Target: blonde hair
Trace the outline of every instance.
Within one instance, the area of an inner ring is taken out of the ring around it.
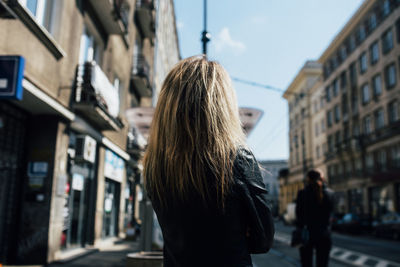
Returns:
[[[241,125],[235,92],[228,74],[222,66],[201,56],[195,56],[180,61],[168,74],[161,89],[150,130],[148,145],[144,158],[144,175],[146,188],[152,198],[157,198],[162,206],[169,198],[183,200],[196,191],[204,201],[209,200],[211,189],[215,190],[218,203],[223,204],[231,183],[233,174],[233,164],[238,147],[245,146],[245,136]]]

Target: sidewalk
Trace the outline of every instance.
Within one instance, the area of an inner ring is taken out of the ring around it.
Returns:
[[[125,241],[120,243],[112,245],[112,246],[100,249],[100,251],[84,256],[68,262],[62,263],[54,263],[47,266],[49,267],[88,267],[92,266],[105,267],[125,267],[126,259],[126,254],[134,252],[139,250],[139,242]]]

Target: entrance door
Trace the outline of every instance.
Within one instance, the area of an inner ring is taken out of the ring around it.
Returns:
[[[27,115],[17,108],[3,101],[0,101],[0,263],[7,263],[16,255],[10,255],[16,251],[18,231],[17,227],[20,208],[20,199],[22,184],[21,178],[24,171],[23,156],[25,145],[25,136]]]

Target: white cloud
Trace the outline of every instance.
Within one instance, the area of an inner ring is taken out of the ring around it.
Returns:
[[[217,52],[221,52],[223,50],[227,48],[231,49],[234,53],[241,53],[245,51],[246,50],[246,46],[242,42],[238,41],[232,39],[229,29],[225,26],[218,34],[214,43]]]

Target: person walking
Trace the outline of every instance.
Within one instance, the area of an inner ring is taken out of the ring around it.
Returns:
[[[332,245],[330,227],[330,220],[333,210],[334,201],[333,200],[333,191],[325,185],[322,172],[318,170],[310,170],[307,174],[306,185],[304,189],[299,191],[298,194],[296,204],[296,227],[301,229],[304,228],[308,231],[308,240],[306,240],[305,244],[299,248],[301,263],[303,267],[313,267],[313,252],[315,249],[316,255],[316,263],[317,267],[324,267],[328,266],[329,256]]]
[[[263,183],[258,163],[252,153],[245,145],[245,136],[241,126],[235,93],[228,74],[219,63],[209,60],[204,56],[196,56],[182,60],[168,74],[161,89],[150,129],[148,145],[144,158],[144,171],[145,187],[159,221],[164,239],[164,267],[189,267],[203,266],[233,267],[252,266],[250,253],[265,253],[272,247],[274,232],[273,220],[266,198],[267,192]]]

